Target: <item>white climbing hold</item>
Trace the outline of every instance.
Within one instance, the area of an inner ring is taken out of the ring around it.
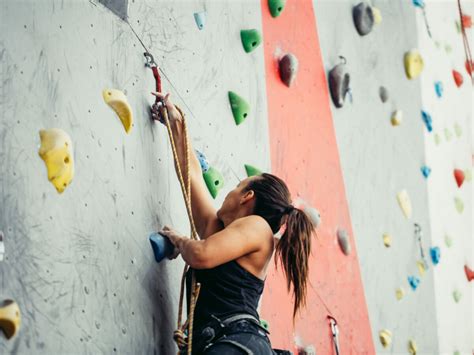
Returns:
[[[397,195],[397,199],[400,207],[403,213],[407,219],[410,219],[412,215],[412,207],[410,198],[407,191],[405,190],[401,190]]]
[[[342,251],[345,255],[349,255],[351,252],[351,248],[348,234],[345,230],[340,228],[337,232],[338,242],[340,247]]]

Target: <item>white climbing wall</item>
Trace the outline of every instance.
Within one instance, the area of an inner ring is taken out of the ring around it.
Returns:
[[[470,176],[472,172],[472,143],[473,87],[465,67],[465,56],[461,34],[457,29],[456,23],[459,19],[459,12],[456,2],[427,1],[426,14],[432,38],[428,34],[422,12],[417,10],[418,35],[419,47],[425,61],[425,69],[421,77],[422,108],[431,115],[433,120],[433,132],[424,131],[426,158],[426,163],[432,170],[427,182],[431,231],[430,240],[431,246],[438,246],[441,251],[440,263],[431,270],[434,276],[434,289],[439,346],[440,353],[453,354],[456,350],[464,354],[471,353],[474,346],[473,308],[474,302],[472,283],[468,283],[464,271],[464,264],[474,268],[472,221],[472,182]],[[453,174],[454,169],[463,170],[467,178],[459,189]],[[474,15],[474,2],[462,1],[463,11],[467,14]],[[457,70],[462,76],[465,82],[458,89],[453,78],[452,70]],[[444,90],[441,97],[436,96],[434,84],[437,80],[442,82]],[[466,30],[472,48],[473,42],[472,28]],[[453,294],[459,292],[460,298],[456,303]],[[455,198],[460,200],[463,206],[456,207]],[[452,243],[449,248],[449,239]]]
[[[411,1],[371,1],[381,11],[382,21],[368,36],[360,37],[356,31],[352,17],[352,8],[360,1],[314,1],[314,4],[324,62],[327,72],[339,62],[339,55],[346,57],[352,83],[353,103],[348,103],[341,109],[332,108],[342,166],[373,335],[377,353],[407,354],[410,339],[416,342],[419,354],[452,354],[456,351],[466,354],[471,353],[474,346],[472,308],[473,304],[472,283],[468,283],[463,269],[464,263],[473,264],[472,245],[472,182],[465,181],[461,189],[457,188],[452,171],[456,167],[472,171],[472,89],[464,65],[464,55],[461,36],[455,30],[456,2],[428,1],[427,14],[432,33],[442,42],[439,50],[427,35],[421,10],[416,8]],[[425,69],[417,80],[406,79],[403,61],[404,53],[417,47],[425,60]],[[404,189],[409,193],[414,213],[410,220],[405,219],[397,203],[396,194]],[[414,235],[414,222],[422,227],[422,242],[429,267],[422,276],[416,262],[421,260],[420,251]],[[428,133],[421,116],[421,109],[432,114],[434,132]],[[461,89],[456,89],[451,72],[454,67],[463,74],[465,83]],[[435,246],[441,247],[441,261],[434,267],[428,249]],[[379,340],[379,332],[385,329],[392,333],[392,343],[384,348]],[[397,127],[391,126],[390,119],[394,110],[403,110],[403,122]],[[443,81],[445,97],[438,99],[435,94],[434,83],[437,79]],[[457,214],[453,200],[456,195],[464,201],[464,213]],[[418,277],[421,282],[415,292],[406,281],[409,275]],[[386,86],[390,99],[384,104],[379,98],[379,86]],[[432,172],[428,179],[424,178],[420,170],[423,165],[431,166]],[[391,248],[384,247],[383,236],[386,232],[392,239]],[[461,301],[456,304],[452,294],[456,288],[462,293]],[[447,249],[444,240],[446,234],[452,236],[453,246]],[[398,301],[395,292],[401,286],[406,294]],[[454,128],[456,122],[462,129],[462,137],[457,137]],[[452,139],[446,143],[444,128],[450,129]],[[434,133],[441,135],[441,143],[435,146]],[[465,12],[473,16],[472,6],[465,6]],[[446,53],[445,44],[452,48],[451,53]]]
[[[189,232],[182,196],[174,171],[166,129],[150,121],[148,113],[154,82],[150,69],[144,67],[143,49],[127,24],[97,1],[26,1],[0,0],[1,115],[0,120],[0,229],[5,235],[5,259],[0,262],[0,300],[12,298],[20,305],[23,326],[17,336],[9,341],[0,340],[0,353],[36,354],[97,353],[119,353],[168,354],[176,352],[172,336],[176,320],[179,285],[183,264],[180,260],[155,264],[148,239],[149,234],[168,223],[185,234]],[[224,174],[225,185],[215,202],[218,207],[227,192],[245,175],[244,162],[266,170],[270,170],[263,57],[262,50],[248,55],[242,49],[239,32],[243,28],[261,28],[260,3],[248,1],[232,2],[199,1],[173,2],[129,1],[129,22],[160,64],[175,88],[163,77],[163,89],[170,92],[187,115],[189,128],[195,147],[205,153],[210,163]],[[38,155],[39,129],[59,127],[71,136],[75,151],[76,176],[61,196],[48,181],[45,165]],[[126,93],[134,115],[134,127],[128,136],[114,112],[103,102],[103,88],[117,88]],[[251,104],[251,113],[244,123],[236,128],[226,95],[229,90],[235,91]],[[206,11],[207,20],[204,30],[198,29],[193,16],[196,11]]]

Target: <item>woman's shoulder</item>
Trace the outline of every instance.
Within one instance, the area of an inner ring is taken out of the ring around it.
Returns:
[[[237,228],[241,229],[243,233],[244,232],[248,232],[252,234],[267,235],[273,236],[273,234],[270,226],[266,220],[260,216],[256,215],[248,215],[250,216],[245,216],[237,219],[232,222],[228,227]]]

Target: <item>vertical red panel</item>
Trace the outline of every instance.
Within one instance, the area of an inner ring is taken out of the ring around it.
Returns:
[[[270,322],[271,338],[274,347],[294,349],[295,339],[299,338],[303,345],[314,345],[318,354],[331,354],[334,350],[327,314],[331,313],[339,321],[341,354],[353,354],[375,353],[355,247],[332,118],[325,71],[319,46],[312,0],[288,0],[282,14],[277,18],[271,18],[266,0],[261,0],[270,138],[272,172],[281,177],[288,183],[294,199],[299,195],[321,211],[322,222],[314,242],[310,271],[310,285],[308,291],[308,305],[297,320],[294,329],[292,322],[292,300],[286,290],[283,270],[272,270],[269,274],[261,310],[262,317]],[[289,51],[299,59],[299,69],[296,79],[291,88],[286,87],[278,77],[278,58]],[[346,257],[338,247],[336,232],[339,227],[344,228],[350,235],[352,253]]]

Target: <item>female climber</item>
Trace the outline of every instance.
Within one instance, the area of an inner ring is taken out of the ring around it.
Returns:
[[[201,285],[195,309],[192,346],[193,354],[274,354],[265,328],[260,325],[257,309],[264,286],[268,266],[274,251],[280,259],[286,276],[288,290],[292,289],[294,298],[293,319],[306,302],[308,271],[308,261],[311,250],[311,241],[314,225],[305,213],[292,205],[290,193],[284,181],[274,175],[265,173],[242,180],[225,198],[220,209],[215,210],[203,179],[199,161],[194,154],[190,154],[189,173],[185,163],[183,120],[181,113],[171,101],[168,94],[153,92],[161,101],[161,107],[152,109],[152,117],[163,123],[163,110],[167,110],[174,138],[180,165],[183,175],[190,173],[192,214],[200,240],[193,240],[166,226],[159,232],[168,238],[175,247],[175,257],[179,253],[187,264],[195,271],[196,279]]]

